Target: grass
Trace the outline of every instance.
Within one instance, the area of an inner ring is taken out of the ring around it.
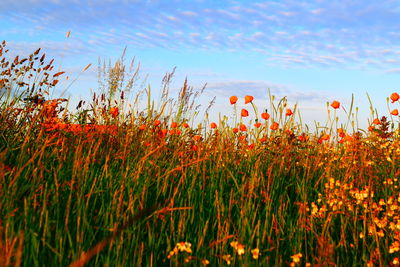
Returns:
[[[376,118],[373,112],[369,130],[350,132],[352,107],[347,110],[349,121],[341,124],[336,120],[336,110],[342,108],[338,102],[328,107],[330,116],[325,126],[314,133],[295,119],[297,107],[288,108],[286,98],[278,102],[270,95],[271,114],[260,113],[249,95],[230,100],[235,117],[233,125],[226,117],[212,125],[205,119],[197,128],[192,125],[199,112],[196,102],[200,94],[184,83],[176,102],[168,96],[168,85],[174,73],[166,74],[160,101],[153,101],[150,86],[139,92],[130,100],[128,96],[133,92],[137,72],[134,68],[130,76],[121,58],[115,65],[103,65],[99,74],[103,80],[100,93],[94,94],[91,102],[80,102],[77,109],[70,111],[68,99],[49,97],[50,93],[64,73],[54,73],[52,62],[46,63],[40,49],[25,59],[7,60],[5,41],[0,47],[0,266],[100,266],[198,266],[202,265],[289,266],[379,266],[398,265],[400,252],[399,181],[400,140],[397,116]],[[236,101],[243,101],[247,102],[247,112],[258,121],[251,122],[236,106]],[[148,102],[144,109],[139,108],[142,102]],[[141,101],[144,94],[148,101]]]

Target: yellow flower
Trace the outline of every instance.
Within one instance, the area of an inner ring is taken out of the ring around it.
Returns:
[[[223,255],[223,261],[224,259],[229,266],[231,263],[231,255],[229,254],[225,255]]]
[[[201,261],[203,265],[207,265],[211,263],[206,259],[204,259]]]
[[[302,257],[302,254],[300,253],[296,253],[298,254],[295,254],[292,256],[291,257],[294,263],[299,263]]]
[[[260,254],[259,249],[257,248],[253,249],[251,251],[253,259],[258,259]]]
[[[239,243],[240,242],[234,241],[233,240],[230,244],[236,251],[240,257],[242,255],[245,253],[244,245]]]

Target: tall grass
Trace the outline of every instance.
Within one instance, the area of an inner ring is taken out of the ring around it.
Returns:
[[[47,63],[38,50],[26,59],[7,60],[5,42],[0,49],[0,90],[1,95],[0,132],[0,266],[7,266],[94,266],[103,265],[108,266],[217,265],[270,266],[321,266],[332,265],[349,266],[398,265],[400,244],[399,189],[399,169],[400,143],[396,117],[375,119],[364,133],[339,128],[333,103],[327,108],[335,113],[324,127],[313,133],[295,119],[297,107],[289,109],[286,98],[277,102],[271,95],[271,114],[260,114],[251,99],[247,109],[261,124],[249,125],[239,111],[233,126],[225,118],[213,125],[203,124],[193,128],[193,118],[198,112],[196,104],[199,94],[185,82],[176,101],[169,97],[168,86],[173,73],[166,75],[160,101],[153,101],[150,87],[133,95],[130,104],[128,95],[134,92],[135,68],[127,78],[127,68],[121,59],[114,64],[100,66],[99,73],[103,76],[102,90],[87,103],[82,101],[75,110],[68,110],[68,99],[49,99],[49,93],[63,73],[52,73],[52,61]],[[143,110],[138,109],[140,100],[148,102]],[[232,112],[237,109],[233,102]]]

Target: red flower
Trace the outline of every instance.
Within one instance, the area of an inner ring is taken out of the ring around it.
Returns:
[[[395,109],[391,111],[390,114],[396,116],[399,114],[398,109]]]
[[[161,121],[159,120],[155,120],[154,122],[154,126],[157,126],[161,124]]]
[[[241,124],[239,128],[240,128],[241,131],[247,131],[247,129],[246,125],[242,124]]]
[[[234,128],[231,130],[235,133],[238,133],[239,129],[238,128]]]
[[[185,122],[184,124],[183,122],[183,127],[186,128],[190,127],[189,126],[189,124]]]
[[[193,135],[193,140],[196,141],[200,141],[201,140],[201,136],[197,135],[195,135],[194,137]]]
[[[241,116],[243,117],[247,117],[249,114],[247,110],[246,109],[242,109],[241,112]]]
[[[345,136],[346,136],[345,132],[342,128],[338,128],[340,129],[337,129],[337,131],[340,137],[343,138]]]
[[[214,129],[217,128],[217,124],[214,122],[213,121],[210,125],[210,127]]]
[[[139,126],[139,130],[143,130],[147,127],[145,126],[147,125],[143,124]]]
[[[339,102],[335,100],[335,101],[332,102],[331,105],[332,108],[337,109],[340,107],[340,102]]]
[[[381,123],[381,121],[377,118],[376,117],[373,121],[373,124],[378,125],[382,124]]]
[[[176,122],[172,122],[171,124],[171,128],[177,128],[178,126],[178,124]]]
[[[286,109],[286,116],[291,116],[293,113],[291,109]]]
[[[109,111],[112,117],[115,118],[119,115],[119,111],[118,107],[114,107],[110,108],[110,111]]]
[[[257,128],[258,128],[262,125],[260,124],[262,123],[258,122],[253,125]]]
[[[390,97],[390,98],[392,102],[393,103],[399,100],[400,99],[400,95],[399,94],[395,92],[396,93],[392,93]]]
[[[238,98],[237,96],[231,96],[230,99],[229,98],[231,104],[235,104],[237,102]]]
[[[266,113],[262,113],[261,116],[264,120],[268,120],[270,118],[270,114],[269,114],[265,112]]]
[[[279,129],[279,124],[277,122],[273,122],[270,127],[271,130],[275,130]]]
[[[253,101],[254,97],[249,95],[246,95],[245,98],[245,104],[247,104]]]

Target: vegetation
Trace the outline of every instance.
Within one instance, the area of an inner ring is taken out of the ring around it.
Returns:
[[[347,111],[348,121],[340,124],[336,118],[336,111],[343,108],[337,100],[328,104],[329,117],[326,125],[313,132],[296,120],[297,107],[289,107],[285,98],[276,103],[272,94],[270,113],[258,111],[251,96],[233,96],[229,99],[235,119],[231,123],[226,116],[215,122],[204,121],[195,128],[194,119],[199,112],[195,103],[199,94],[185,82],[176,101],[169,98],[168,87],[172,74],[166,74],[161,98],[157,103],[153,101],[149,87],[139,92],[128,102],[128,96],[134,92],[135,70],[130,75],[122,60],[102,68],[102,93],[94,93],[91,103],[81,101],[76,109],[71,111],[67,99],[50,97],[50,93],[64,73],[53,71],[53,61],[47,62],[39,49],[27,58],[7,59],[6,45],[3,41],[0,51],[0,266],[84,266],[146,266],[179,265],[308,266],[387,266],[400,264],[400,191],[399,186],[400,144],[397,108],[388,117],[377,118],[372,108],[370,127],[365,132],[354,128],[351,106]],[[398,104],[399,94],[392,93],[389,105]],[[237,101],[244,100],[248,108],[237,111]],[[144,94],[148,97],[145,109],[139,109]]]

